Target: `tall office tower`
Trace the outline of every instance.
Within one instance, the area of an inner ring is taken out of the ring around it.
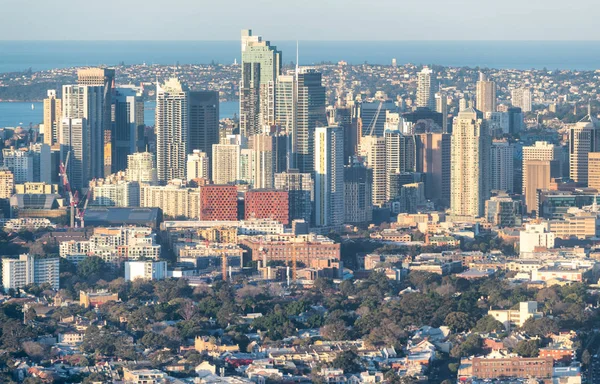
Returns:
[[[55,147],[59,145],[60,141],[60,124],[62,112],[61,111],[61,99],[58,99],[56,95],[56,90],[47,90],[47,99],[44,99],[44,143]]]
[[[188,152],[194,150],[199,150],[208,154],[212,152],[212,145],[219,143],[219,93],[215,91],[189,91],[189,139]],[[209,178],[209,174],[205,177]]]
[[[538,141],[532,146],[524,146],[522,150],[523,155],[522,176],[522,193],[525,197],[526,210],[529,214],[537,209],[537,191],[548,187],[552,177],[558,177],[560,169],[559,162],[561,154],[561,148],[544,141]],[[547,165],[536,163],[535,167],[547,167],[547,173],[545,168],[537,170],[529,178],[529,163],[535,161],[547,161]]]
[[[90,179],[103,177],[104,171],[104,122],[105,110],[104,106],[105,92],[103,86],[74,85],[64,85],[63,89],[61,131],[60,139],[61,149],[61,161],[65,164],[69,155],[69,161],[67,172],[71,186],[75,189],[86,188]]]
[[[187,160],[187,180],[188,182],[193,180],[202,178],[210,180],[209,173],[209,158],[207,154],[199,150],[193,150],[193,153],[188,155]]]
[[[530,112],[532,109],[532,96],[530,88],[518,88],[511,91],[511,99],[513,107],[519,107],[524,112]]]
[[[372,213],[373,207],[372,205],[371,190],[373,171],[357,161],[353,161],[351,165],[344,167],[344,197],[345,207],[344,222],[349,224],[370,223],[372,220]]]
[[[448,132],[448,107],[447,96],[445,92],[441,91],[435,94],[436,103],[436,107],[435,111],[442,114],[442,124],[441,126],[443,134]]]
[[[14,176],[12,172],[7,168],[0,168],[0,199],[9,199],[13,194],[15,181],[14,183]]]
[[[290,169],[285,172],[275,173],[274,184],[275,189],[288,191],[289,201],[289,215],[290,221],[301,219],[306,221],[306,223],[310,223],[312,211],[312,203],[314,200],[314,183],[311,174],[307,173],[301,173],[296,169]]]
[[[483,118],[482,113],[472,108],[468,108],[467,110],[460,112],[454,120],[451,142],[451,210],[454,217],[461,218],[474,218],[484,215],[485,201],[490,197],[490,154],[491,138],[488,132],[487,122]]]
[[[413,135],[404,135],[398,130],[389,130],[385,132],[385,161],[386,187],[385,191],[386,201],[392,200],[398,197],[397,195],[393,195],[390,180],[390,175],[400,173],[411,172],[415,170],[415,140]]]
[[[3,167],[8,169],[12,172],[16,184],[21,184],[27,182],[33,182],[34,180],[33,176],[34,172],[33,157],[31,152],[27,150],[17,149],[11,147],[2,149]]]
[[[186,159],[189,148],[189,93],[183,89],[181,84],[177,78],[171,78],[162,85],[157,83],[156,122],[157,165],[158,177],[159,182],[165,183],[173,179],[186,179]]]
[[[139,152],[127,156],[128,162],[126,176],[128,181],[135,181],[141,184],[155,185],[158,184],[157,170],[156,167],[155,154],[148,152]]]
[[[242,74],[240,86],[240,133],[246,137],[259,133],[263,125],[273,125],[275,121],[275,83],[277,78],[281,73],[282,54],[267,41],[263,41],[260,36],[253,36],[251,30],[242,30],[241,38],[242,44],[242,50],[241,54],[242,60]]]
[[[272,188],[274,175],[276,173],[285,171],[287,168],[287,149],[288,135],[264,134],[258,134],[250,137],[248,141],[249,149],[253,151],[252,158],[253,162],[251,171],[254,188]]]
[[[600,191],[600,152],[590,152],[588,155],[588,187]]]
[[[425,197],[430,200],[435,202],[443,207],[447,207],[450,201],[450,183],[451,161],[451,135],[447,133],[433,132],[415,134],[415,171],[424,174],[425,180]]]
[[[214,144],[212,150],[212,179],[215,184],[224,184],[235,183],[242,179],[240,175],[240,145],[236,144]]]
[[[52,150],[49,144],[43,143],[30,144],[29,151],[33,158],[33,182],[43,182],[48,184],[52,184],[52,180],[56,169],[52,167]]]
[[[114,92],[113,102],[114,112],[114,124],[112,134],[113,140],[111,144],[112,150],[111,172],[115,173],[126,169],[128,156],[139,149],[143,135],[144,128],[143,113],[144,104],[140,92],[133,88],[117,88]]]
[[[275,99],[275,124],[281,126],[284,132],[291,135],[294,133],[296,108],[296,98],[297,94],[296,85],[296,79],[295,75],[279,75],[276,82]]]
[[[422,70],[418,75],[417,95],[416,106],[419,107],[426,107],[433,111],[436,107],[435,100],[435,94],[436,86],[435,81],[433,78],[434,75],[432,70],[426,66]]]
[[[386,202],[386,189],[387,181],[386,158],[386,140],[384,137],[366,136],[361,138],[359,153],[365,160],[365,165],[372,170],[372,193],[371,191],[372,203],[375,206],[383,206]]]
[[[491,181],[490,189],[493,190],[504,191],[510,194],[514,192],[513,184],[514,176],[514,146],[506,140],[493,140],[491,148]]]
[[[388,117],[390,113],[394,114],[398,112],[397,106],[390,100],[385,101],[381,100],[382,101],[364,102],[359,105],[359,115],[362,129],[361,136],[378,136],[380,137],[384,135],[385,127],[387,122],[389,123]]]
[[[102,110],[102,126],[103,148],[102,158],[104,166],[102,172],[98,177],[102,177],[111,173],[112,167],[112,157],[115,139],[112,130],[112,97],[115,86],[114,82],[115,78],[115,70],[106,68],[88,68],[78,70],[78,85],[95,86],[102,86],[103,95]],[[64,92],[63,99],[64,101]]]
[[[479,80],[476,85],[476,108],[483,113],[494,112],[496,111],[496,85],[494,81],[489,81],[486,75],[482,71],[479,74]]]
[[[335,117],[336,123],[344,128],[344,161],[346,165],[351,164],[352,157],[357,155],[358,151],[358,130],[357,119],[354,118],[353,114],[352,107],[337,107],[335,110]]]
[[[592,152],[596,152],[600,150],[600,132],[599,128],[596,124],[595,120],[589,112],[588,115],[571,127],[569,137],[569,153],[570,177],[573,181],[587,185],[588,179],[588,153]]]
[[[313,154],[314,150],[314,132],[316,127],[327,124],[326,109],[326,90],[322,83],[322,77],[321,73],[309,68],[300,68],[297,77],[297,94],[296,121],[295,132],[292,139],[293,152],[295,153],[293,165],[303,173],[311,173],[314,169]]]
[[[2,284],[6,293],[10,289],[18,289],[30,284],[36,284],[38,285],[49,284],[52,289],[59,290],[59,257],[44,257],[27,254],[21,254],[18,259],[2,258]]]
[[[343,128],[336,126],[329,126],[327,127],[317,127],[315,131],[314,142],[315,146],[314,155],[315,193],[315,225],[318,227],[338,226],[343,224],[344,220],[344,191]]]
[[[517,107],[508,108],[508,115],[509,123],[508,121],[509,129],[509,133],[513,135],[519,133],[522,129],[524,122],[523,114],[521,108]]]

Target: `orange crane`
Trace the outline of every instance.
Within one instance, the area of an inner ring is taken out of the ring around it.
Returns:
[[[63,190],[67,192],[67,196],[69,200],[70,212],[70,225],[72,228],[75,227],[75,208],[77,204],[78,200],[78,195],[77,191],[73,194],[68,177],[67,170],[71,151],[68,151],[66,157],[65,163],[61,163],[59,166],[59,175],[62,179],[63,186]]]

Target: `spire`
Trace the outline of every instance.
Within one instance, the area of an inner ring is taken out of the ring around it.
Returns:
[[[299,44],[297,39],[296,44],[296,66],[295,71],[296,69],[296,74],[298,74],[299,62]]]

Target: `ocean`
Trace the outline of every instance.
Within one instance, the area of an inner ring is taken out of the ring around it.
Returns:
[[[16,127],[20,126],[27,127],[36,125],[43,122],[43,103],[39,102],[35,103],[17,102],[0,102],[0,128],[5,127]],[[239,113],[239,102],[232,101],[221,102],[219,106],[220,118],[230,118]],[[146,102],[144,117],[146,125],[153,126],[155,119],[155,102]],[[34,109],[30,108],[33,104]]]
[[[497,68],[529,69],[534,68],[591,70],[600,69],[600,41],[299,41],[299,64],[306,65],[343,60],[352,64],[370,63],[375,64],[390,64],[395,57],[398,64],[408,63]],[[185,64],[232,63],[240,60],[240,41],[0,41],[0,72],[24,71],[30,68],[34,71],[77,66],[86,66],[151,63],[160,64]],[[283,63],[295,62],[296,41],[270,41],[283,52]]]

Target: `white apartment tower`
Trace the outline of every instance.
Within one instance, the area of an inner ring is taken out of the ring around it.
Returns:
[[[315,131],[314,162],[315,174],[315,225],[319,227],[326,227],[343,225],[344,219],[344,162],[343,153],[344,147],[343,128],[338,126],[329,126],[327,127],[317,127]]]
[[[433,111],[436,109],[435,96],[435,88],[436,90],[435,82],[433,78],[434,75],[432,70],[425,66],[422,70],[418,75],[417,98],[416,103],[417,107],[426,107]]]

